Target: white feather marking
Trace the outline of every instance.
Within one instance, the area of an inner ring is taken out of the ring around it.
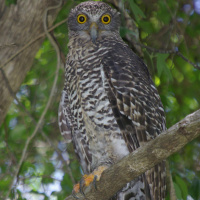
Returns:
[[[137,107],[131,102],[131,107],[134,109]]]
[[[138,122],[132,121],[134,125],[136,125],[138,128],[140,125],[140,123]]]
[[[90,81],[89,77],[87,77],[87,78],[80,81],[81,84],[85,84],[85,83]]]
[[[155,86],[154,85],[150,85],[152,88],[156,90]]]
[[[117,80],[113,78],[111,78],[111,80],[113,83],[117,82]]]
[[[131,89],[135,92],[138,92],[138,90],[134,88]]]
[[[165,110],[161,107],[158,108],[162,111],[163,111]]]
[[[86,91],[82,93],[82,97],[83,99],[88,97],[90,93],[89,94],[89,90],[84,90]]]
[[[123,104],[124,109],[125,113],[127,111],[129,111],[129,106],[128,106],[125,104]]]
[[[105,74],[103,69],[103,65],[101,65],[101,75],[103,86],[104,90],[105,88]]]
[[[97,112],[101,110],[103,109],[101,108],[104,108],[108,106],[109,104],[109,102],[107,101],[101,101],[99,104],[99,105],[96,110]]]
[[[60,101],[61,105],[64,105],[65,97],[66,99],[67,92],[63,90],[61,98],[61,103]]]
[[[139,116],[141,116],[140,112],[137,112],[135,109],[134,111],[134,115]]]
[[[119,139],[114,138],[113,140],[112,138],[112,144],[115,154],[121,158],[129,154],[129,152],[126,144],[124,140],[119,138]]]
[[[86,59],[85,61],[88,61],[93,59],[96,58],[96,54],[95,56],[92,56]]]
[[[77,71],[78,73],[83,71],[83,69],[82,68],[78,68]]]
[[[119,99],[117,99],[117,103],[118,105],[122,103],[123,102]]]

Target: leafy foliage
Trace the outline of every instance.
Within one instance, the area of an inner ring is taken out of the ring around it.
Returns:
[[[167,127],[169,127],[177,122],[200,107],[200,71],[195,68],[176,54],[169,53],[168,50],[178,50],[189,60],[196,63],[200,63],[199,56],[200,49],[199,42],[200,27],[199,12],[196,1],[153,0],[125,0],[124,3],[125,10],[135,22],[139,30],[140,43],[152,48],[146,48],[142,45],[143,58],[148,66],[161,97],[166,112],[167,122]],[[74,180],[71,179],[70,172],[77,182],[81,177],[81,173],[79,165],[73,150],[72,145],[66,145],[59,132],[57,121],[57,111],[64,79],[64,69],[60,69],[59,78],[56,92],[54,96],[53,102],[45,118],[45,122],[42,128],[31,142],[24,161],[20,169],[15,187],[12,191],[11,197],[19,199],[54,199],[61,200],[71,193]],[[25,106],[23,109],[15,99],[11,106],[3,124],[0,128],[0,199],[3,199],[7,193],[15,171],[20,159],[25,145],[28,138],[33,132],[35,125],[33,118],[37,122],[43,111],[49,96],[55,74],[56,58],[56,54],[49,41],[45,40],[35,57],[35,61],[31,69],[17,94],[18,101]],[[200,142],[200,138],[190,143],[179,152],[170,157],[169,162],[177,198],[186,200],[189,196],[195,200],[200,199],[200,156],[199,152]],[[68,32],[66,24],[62,24],[54,30],[54,34],[64,55],[67,55]],[[59,22],[67,17],[71,8],[82,1],[68,0],[58,15],[55,23]],[[134,36],[136,33],[128,29],[122,13],[122,26],[120,30],[121,35],[126,41],[126,35]]]
[[[12,4],[16,4],[17,2],[17,0],[5,0],[6,5],[9,6]]]

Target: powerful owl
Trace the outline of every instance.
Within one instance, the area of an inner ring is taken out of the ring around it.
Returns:
[[[164,110],[160,98],[146,66],[143,62],[128,46],[122,39],[119,34],[120,22],[120,16],[119,12],[103,2],[89,1],[80,4],[71,10],[68,19],[69,41],[68,46],[69,50],[65,68],[65,83],[59,108],[59,126],[62,134],[68,142],[72,141],[80,162],[84,174],[91,174],[84,176],[83,181],[86,186],[87,177],[97,177],[98,182],[102,171],[160,134],[165,128],[165,119]],[[129,183],[110,199],[114,200],[163,200],[165,197],[165,166],[164,161],[157,165]],[[77,184],[74,190],[78,193],[80,185]]]

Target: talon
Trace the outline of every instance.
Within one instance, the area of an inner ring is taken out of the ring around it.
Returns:
[[[88,186],[93,182],[95,174],[94,176],[93,172],[92,174],[86,175],[84,175],[83,179],[84,177],[84,186],[88,187],[86,186]]]
[[[77,199],[78,199],[80,198],[76,196],[78,195],[76,195],[74,190],[72,190],[72,196]]]
[[[96,183],[97,179],[97,175],[95,175],[92,183],[93,183],[93,185],[95,189],[96,191],[97,189]]]
[[[96,180],[95,181],[99,181],[104,170],[105,170],[109,167],[107,166],[100,166],[95,170],[94,170],[93,174],[95,178],[96,175]],[[94,178],[92,179],[94,180]]]
[[[79,193],[81,193],[84,197],[85,195],[83,191],[83,188],[88,186],[92,183],[93,184],[95,189],[97,190],[96,181],[99,181],[102,173],[106,168],[107,170],[107,166],[101,166],[99,167],[90,174],[88,175],[84,175],[83,177],[78,184],[74,185],[72,193],[73,194],[71,195],[77,199],[79,199],[76,194]]]
[[[80,185],[79,190],[80,194],[81,193],[84,197],[85,195],[83,191],[84,183],[84,179],[81,179],[79,185]]]
[[[79,193],[80,189],[80,184],[75,184],[73,188],[73,190],[75,193]]]

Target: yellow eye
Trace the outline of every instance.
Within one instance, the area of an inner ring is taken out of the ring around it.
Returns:
[[[106,14],[102,16],[101,20],[103,24],[109,24],[111,20],[111,19],[110,15]]]
[[[82,14],[81,14],[79,15],[78,15],[77,19],[78,23],[83,24],[87,21],[87,19],[86,15]]]

